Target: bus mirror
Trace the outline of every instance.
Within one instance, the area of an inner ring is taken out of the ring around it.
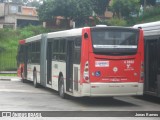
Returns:
[[[88,34],[86,32],[84,35],[85,40],[86,39],[88,38]]]

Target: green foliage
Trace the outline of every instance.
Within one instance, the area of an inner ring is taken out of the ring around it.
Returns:
[[[90,16],[92,15],[92,10],[90,0],[47,0],[45,1],[44,1],[43,5],[41,5],[38,12],[39,12],[39,16],[40,20],[53,20],[54,17],[58,16],[62,16],[66,19],[68,19],[68,18],[75,21],[77,24],[77,22],[81,24],[84,24],[85,23],[85,19],[86,19]]]
[[[51,30],[46,29],[41,26],[28,26],[24,28],[19,28],[18,30],[8,29],[0,29],[0,70],[15,70],[16,68],[16,58],[18,45],[18,41],[22,39],[23,39],[36,35],[43,33],[46,33],[50,31]]]
[[[123,19],[115,18],[113,18],[107,21],[107,25],[112,26],[127,26],[127,21]]]
[[[156,0],[140,0],[140,4],[143,5],[144,5],[144,1],[146,1],[146,4],[149,5],[155,5],[156,4]]]
[[[151,7],[145,10],[147,11],[144,11],[144,15],[141,17],[145,18],[143,19],[151,17],[158,15],[160,15],[160,7],[159,6],[157,7]]]
[[[46,20],[52,20],[53,18],[53,13],[52,13],[55,8],[54,7],[54,1],[52,0],[47,0],[49,1],[44,1],[42,5],[39,7],[38,12],[39,18],[41,21]]]
[[[100,15],[104,15],[104,11],[105,12],[110,0],[90,0],[91,2],[92,8],[96,14]]]
[[[157,7],[151,7],[145,10],[143,16],[136,18],[128,19],[128,25],[132,26],[132,25],[141,23],[145,23],[150,22],[159,21],[160,19],[160,13],[159,15],[160,11],[160,9],[157,5]]]
[[[46,29],[41,26],[34,26],[30,25],[30,26],[25,27],[17,30],[19,34],[21,39],[30,37],[36,35],[43,33],[49,32],[51,30],[47,29]]]
[[[114,13],[114,17],[115,16],[119,18],[129,18],[131,12],[137,13],[137,15],[140,7],[140,3],[139,5],[140,0],[112,0],[111,8]]]
[[[8,51],[0,53],[0,70],[3,71],[7,70],[8,71],[12,70],[16,70],[16,59],[17,51],[16,50],[12,50],[12,53],[11,51],[7,52]]]
[[[14,77],[12,76],[17,76],[17,74],[13,73],[8,74],[10,73],[1,73],[0,76],[7,76],[7,77],[9,76]]]
[[[43,0],[38,0],[40,1],[34,0],[29,2],[28,1],[27,6],[29,6],[39,8],[40,5]]]

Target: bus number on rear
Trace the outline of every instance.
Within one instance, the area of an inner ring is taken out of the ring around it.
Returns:
[[[134,60],[127,60],[123,62],[126,64],[134,64]]]

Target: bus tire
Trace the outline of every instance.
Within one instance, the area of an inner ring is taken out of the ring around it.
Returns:
[[[64,81],[63,76],[60,76],[59,81],[59,96],[64,99],[65,98],[64,85]]]
[[[26,83],[27,82],[26,79],[22,78],[21,81],[22,83]]]
[[[24,72],[22,66],[21,68],[21,81],[24,83],[26,83],[26,80],[24,78]]]
[[[36,71],[33,71],[33,84],[35,88],[38,88],[37,78],[37,74]]]

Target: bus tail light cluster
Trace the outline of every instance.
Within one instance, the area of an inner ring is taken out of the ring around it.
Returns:
[[[140,77],[140,81],[138,82],[143,82],[144,80],[144,62],[141,62],[141,68]]]
[[[89,62],[88,61],[85,63],[83,75],[85,81],[88,82],[89,82]]]

